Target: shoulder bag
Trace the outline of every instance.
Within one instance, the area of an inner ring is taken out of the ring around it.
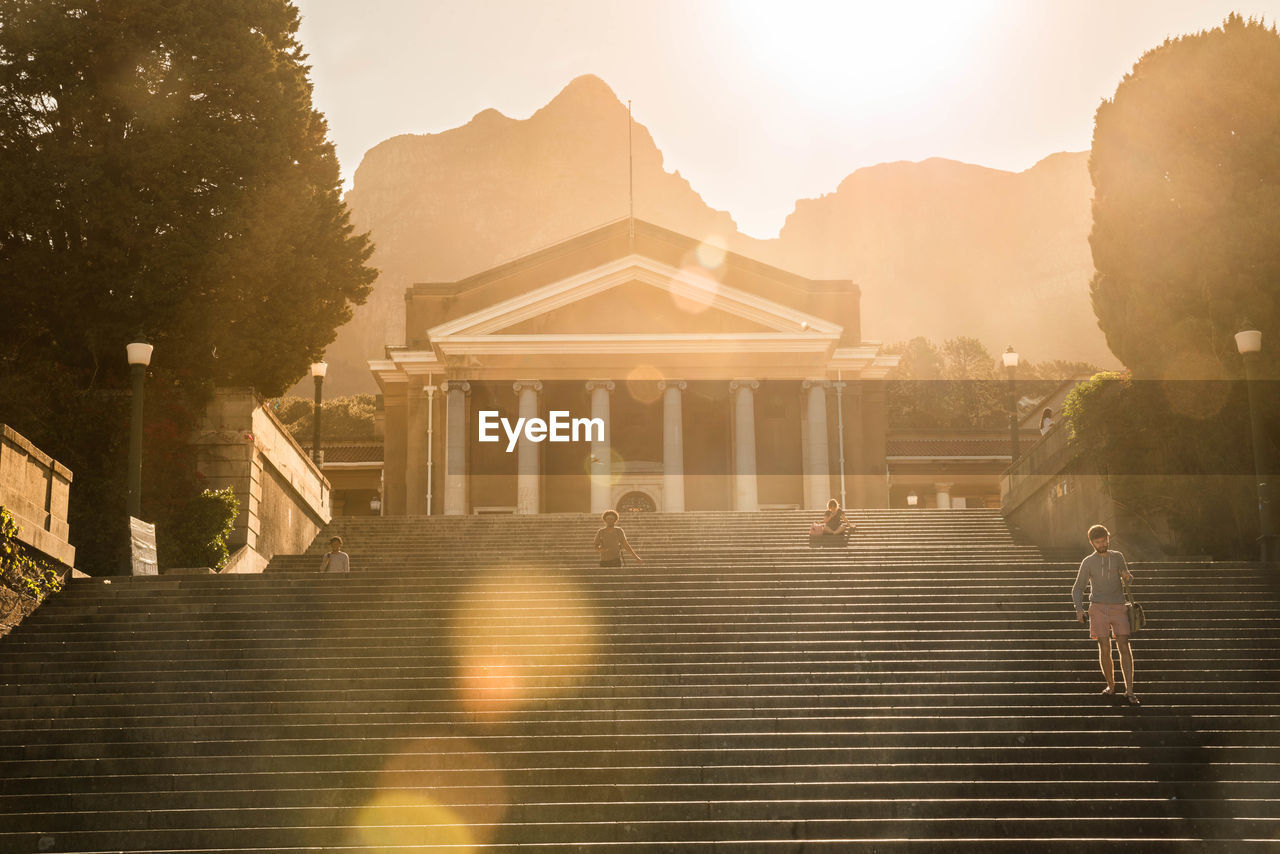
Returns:
[[[1122,588],[1124,593],[1127,615],[1129,623],[1131,636],[1136,635],[1145,627],[1147,621],[1143,607],[1133,600],[1128,584],[1122,580]]]

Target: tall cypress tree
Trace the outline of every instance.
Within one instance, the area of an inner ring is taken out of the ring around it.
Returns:
[[[1238,377],[1242,371],[1232,335],[1247,321],[1264,332],[1267,369],[1274,376],[1280,351],[1280,34],[1272,27],[1232,14],[1220,28],[1171,40],[1145,54],[1097,112],[1090,167],[1095,190],[1091,244],[1096,272],[1091,287],[1094,308],[1111,350],[1141,379]]]

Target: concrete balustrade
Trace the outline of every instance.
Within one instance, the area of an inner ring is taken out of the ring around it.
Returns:
[[[75,548],[70,545],[68,517],[69,497],[73,474],[67,467],[45,453],[8,425],[0,424],[0,505],[7,508],[20,526],[19,539],[34,549],[68,566],[74,566]]]

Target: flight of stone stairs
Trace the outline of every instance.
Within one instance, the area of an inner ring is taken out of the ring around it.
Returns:
[[[691,566],[737,565],[748,555],[753,564],[767,567],[913,564],[1014,563],[1043,562],[1041,550],[1015,537],[997,510],[853,510],[846,513],[857,529],[850,537],[808,537],[809,524],[823,519],[821,511],[783,511],[754,513],[694,512],[675,514],[633,513],[618,522],[643,559],[653,558],[673,570]],[[599,516],[586,514],[555,514],[532,516],[507,515],[435,517],[425,526],[420,517],[348,517],[335,519],[302,556],[282,555],[273,560],[269,571],[303,571],[316,569],[332,535],[341,536],[355,566],[368,570],[411,571],[489,565],[498,562],[584,567],[598,563],[590,544],[601,523]],[[814,545],[824,550],[816,556],[812,552]]]
[[[597,521],[585,516],[341,520],[319,535],[308,556],[279,557],[262,576],[192,576],[75,581],[0,644],[0,852],[733,851],[1272,851],[1280,838],[1280,595],[1272,571],[1255,564],[1136,564],[1137,588],[1152,624],[1135,642],[1142,708],[1101,698],[1095,648],[1069,610],[1074,565],[1045,563],[984,510],[856,513],[859,532],[846,547],[809,548],[804,513],[654,515],[623,520],[645,564],[600,570],[587,546]],[[333,530],[349,540],[353,573],[318,575],[318,552]]]

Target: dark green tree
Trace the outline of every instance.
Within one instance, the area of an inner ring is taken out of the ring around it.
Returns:
[[[157,523],[161,541],[184,503],[202,491],[185,445],[210,385],[252,385],[265,395],[278,394],[302,376],[369,291],[376,272],[365,264],[373,249],[366,235],[354,235],[340,192],[339,170],[323,117],[313,109],[305,55],[297,41],[298,11],[285,0],[241,0],[231,3],[172,0],[0,0],[0,286],[5,308],[0,346],[0,417],[72,469],[71,534],[81,565],[93,573],[117,571],[124,554],[124,457],[128,427],[128,371],[123,346],[142,335],[156,347],[147,387],[143,515]]]
[[[185,567],[206,567],[221,571],[230,556],[227,542],[232,532],[240,503],[230,487],[219,490],[207,490],[184,503],[168,536],[158,539],[158,560],[162,568]]]
[[[1096,272],[1091,287],[1094,308],[1111,349],[1132,371],[1133,382],[1092,384],[1068,412],[1079,456],[1097,467],[1117,503],[1169,519],[1181,550],[1238,558],[1254,553],[1258,525],[1248,407],[1234,334],[1247,324],[1264,332],[1261,376],[1276,378],[1280,351],[1280,32],[1234,13],[1217,29],[1169,40],[1145,54],[1097,112],[1090,168],[1095,190],[1091,243]],[[1274,390],[1258,394],[1265,436],[1280,433]]]
[[[298,12],[285,0],[208,3],[201,0],[0,0],[0,188],[0,282],[6,282],[7,345],[24,357],[65,364],[80,385],[122,384],[128,369],[120,355],[126,343],[143,334],[156,346],[156,360],[182,381],[254,386],[267,395],[279,394],[306,371],[368,292],[376,272],[364,265],[372,250],[366,235],[354,235],[340,194],[339,170],[323,117],[313,109],[305,56],[297,40]]]
[[[1267,374],[1275,375],[1280,353],[1280,36],[1274,28],[1233,14],[1217,29],[1169,40],[1144,55],[1097,111],[1090,168],[1095,191],[1091,243],[1096,272],[1091,286],[1093,305],[1110,348],[1138,379],[1238,377],[1243,369],[1232,337],[1246,320],[1263,331]]]

